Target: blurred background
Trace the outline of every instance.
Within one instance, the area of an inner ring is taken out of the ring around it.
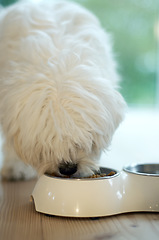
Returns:
[[[92,11],[99,19],[103,28],[112,34],[116,58],[119,64],[119,71],[122,79],[120,91],[128,103],[128,110],[126,114],[125,120],[121,125],[114,136],[110,151],[102,155],[101,160],[101,165],[114,166],[117,168],[121,168],[124,164],[134,162],[159,162],[159,77],[159,0],[113,0],[74,0]],[[1,5],[6,6],[17,1],[9,0],[0,0]],[[33,0],[34,2],[38,2],[38,0]]]
[[[120,0],[116,1],[104,0],[77,0],[96,14],[100,20],[102,25],[108,32],[112,33],[114,40],[114,48],[116,53],[116,57],[119,63],[119,70],[122,76],[121,91],[130,106],[135,105],[147,107],[148,106],[154,106],[158,104],[159,97],[158,96],[159,92],[157,74],[157,37],[159,37],[159,22],[157,18],[159,7],[159,0]]]

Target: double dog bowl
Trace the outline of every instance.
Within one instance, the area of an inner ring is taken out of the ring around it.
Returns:
[[[101,172],[108,174],[111,170],[116,173],[112,176],[107,176],[99,178],[74,179],[68,178],[53,177],[48,175],[42,175],[39,179],[33,191],[32,196],[34,200],[36,211],[51,215],[74,217],[96,217],[107,216],[129,212],[148,212],[150,211],[159,212],[159,164],[136,164],[125,167],[119,172],[113,169],[101,168]]]

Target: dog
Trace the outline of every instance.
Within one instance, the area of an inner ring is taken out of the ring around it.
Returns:
[[[1,129],[4,141],[3,148],[4,159],[1,174],[4,179],[30,179],[45,173],[61,176],[84,177],[91,175],[99,170],[99,161],[101,153],[108,149],[115,131],[123,119],[126,105],[125,101],[119,92],[119,76],[117,70],[117,66],[112,49],[112,40],[109,34],[103,30],[97,18],[87,10],[77,4],[66,1],[43,1],[37,3],[30,1],[21,1],[5,8],[0,7],[0,119]]]

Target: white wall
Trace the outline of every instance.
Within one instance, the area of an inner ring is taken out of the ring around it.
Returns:
[[[111,145],[110,150],[107,154],[103,154],[101,158],[101,166],[113,167],[117,169],[121,169],[125,165],[132,163],[155,163],[159,163],[159,111],[156,110],[130,109],[126,116],[124,121],[117,130],[115,134]]]

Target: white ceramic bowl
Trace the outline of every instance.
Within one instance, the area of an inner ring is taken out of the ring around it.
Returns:
[[[44,175],[40,177],[33,191],[32,196],[34,200],[36,211],[52,215],[72,217],[94,217],[107,216],[126,212],[139,211],[159,211],[159,164],[145,164],[141,165],[131,165],[123,169],[120,173],[113,169],[101,168],[101,171],[108,174],[111,170],[116,172],[116,174],[112,176],[108,176],[94,179],[86,178],[88,179],[77,179],[54,177],[48,175]]]
[[[121,173],[121,184],[122,190],[121,190],[123,198],[122,204],[121,206],[122,212],[134,212],[151,211],[158,212],[159,210],[159,164],[133,164],[131,165],[123,168],[123,170]]]
[[[36,211],[54,215],[76,217],[88,217],[103,216],[103,214],[112,214],[112,208],[115,214],[118,208],[116,204],[118,197],[116,194],[120,186],[120,175],[116,170],[112,169],[101,168],[101,172],[108,173],[111,171],[115,171],[117,173],[113,176],[103,177],[95,179],[91,178],[83,179],[75,179],[67,178],[53,177],[46,175],[41,176],[36,185],[32,194],[35,204]]]

